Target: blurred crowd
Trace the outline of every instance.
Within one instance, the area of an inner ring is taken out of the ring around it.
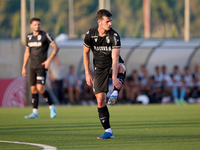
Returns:
[[[123,87],[120,92],[118,96],[118,103],[128,104],[141,103],[145,104],[152,103],[160,103],[164,104],[173,103],[179,104],[194,103],[200,103],[200,73],[199,66],[196,64],[194,67],[194,72],[191,72],[188,66],[186,66],[183,71],[179,69],[179,66],[175,65],[171,73],[167,73],[167,68],[165,65],[161,66],[155,66],[154,72],[153,74],[149,74],[145,66],[146,65],[141,65],[139,70],[133,70],[131,74],[127,76]],[[93,89],[86,84],[84,71],[79,75],[76,74],[74,70],[74,66],[70,64],[67,74],[63,74],[64,67],[59,61],[57,57],[55,57],[52,62],[51,66],[49,70],[48,77],[50,78],[52,91],[56,97],[59,104],[66,104],[70,105],[73,104],[92,105],[96,105],[96,101],[95,97],[93,93]],[[110,80],[109,87],[109,91],[106,97],[109,97],[109,95],[112,91],[112,80]]]
[[[133,70],[131,75],[127,76],[125,84],[120,94],[118,99],[123,101],[124,97],[128,102],[129,103],[138,103],[143,102],[143,101],[142,97],[140,100],[140,95],[146,96],[150,104],[151,103],[160,103],[164,104],[171,103],[182,104],[199,102],[200,96],[200,77],[199,66],[195,65],[194,69],[194,73],[190,71],[189,67],[186,66],[182,72],[180,71],[179,66],[175,65],[171,73],[167,73],[167,68],[165,65],[161,66],[155,66],[154,73],[150,76],[144,65],[142,65],[139,71],[135,70]]]

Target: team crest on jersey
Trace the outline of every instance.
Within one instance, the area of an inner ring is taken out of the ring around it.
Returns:
[[[93,39],[95,40],[96,43],[98,39],[97,38]]]
[[[109,37],[106,37],[107,44],[108,43],[110,43],[110,41]]]
[[[115,33],[113,35],[115,36],[119,36]]]
[[[38,42],[40,39],[41,41],[42,35],[38,35],[37,38]]]
[[[28,35],[29,40],[33,39],[32,38],[32,35]]]

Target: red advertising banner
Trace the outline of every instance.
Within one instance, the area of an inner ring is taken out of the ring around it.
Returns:
[[[0,107],[23,107],[25,104],[25,79],[22,77],[18,77],[20,78],[10,79],[0,79]]]

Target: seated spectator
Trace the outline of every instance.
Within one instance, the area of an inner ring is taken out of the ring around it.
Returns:
[[[82,90],[81,94],[82,92],[81,100],[82,98],[82,105],[86,105],[88,104],[92,105],[96,105],[96,100],[94,96],[93,89],[93,87],[88,86],[85,79],[86,75],[85,77],[85,72],[84,70],[80,76],[81,86]]]
[[[168,88],[168,87],[172,87],[173,84],[170,74],[167,73],[167,69],[165,65],[163,65],[162,68],[162,75],[163,77],[162,86]]]
[[[163,65],[162,68],[161,72],[162,74],[162,83],[163,91],[162,89],[163,93],[162,102],[163,104],[170,103],[171,99],[171,94],[173,82],[172,81],[170,74],[167,73],[167,69],[165,65]]]
[[[175,103],[177,104],[181,104],[185,103],[184,97],[185,99],[185,89],[184,85],[182,81],[182,77],[179,71],[179,70],[178,66],[174,66],[173,70],[173,74],[172,72],[171,77],[173,82],[172,89],[172,95]],[[180,95],[180,96],[179,98],[178,95]],[[180,90],[180,94],[179,93]]]
[[[155,68],[155,72],[152,76],[153,81],[152,84],[153,88],[161,87],[162,85],[163,76],[161,72],[160,71],[159,67],[157,65]]]
[[[127,82],[126,80],[127,83],[125,87],[126,88],[125,92],[126,90],[125,94],[126,92],[126,97],[129,101],[130,100],[131,103],[135,103],[136,101],[137,96],[141,95],[140,94],[140,84],[139,77],[137,71],[138,70],[133,70],[132,74],[126,78]]]
[[[186,90],[186,97],[188,98],[192,97],[192,91],[194,90],[194,86],[193,77],[191,73],[190,72],[189,68],[187,66],[186,68],[185,66],[184,71],[182,78],[183,76],[183,82],[185,86]]]
[[[152,89],[153,87],[152,92],[153,93],[152,97],[153,95],[152,99],[153,101],[151,102],[155,103],[160,102],[162,98],[162,84],[163,76],[161,72],[160,71],[159,67],[157,65],[155,68],[155,73],[153,74],[151,80],[152,78]]]
[[[140,86],[141,94],[146,94],[146,95],[150,94],[151,90],[151,81],[149,77],[148,72],[145,67],[145,65],[143,65],[140,67],[140,71],[138,75],[139,75]]]
[[[48,73],[48,75],[51,81],[51,85],[53,90],[53,92],[55,95],[57,99],[60,103],[64,103],[66,104],[67,102],[64,96],[63,91],[63,83],[64,77],[63,72],[62,72],[64,67],[62,65],[59,60],[57,56],[55,56],[51,62],[50,67]]]
[[[195,64],[194,68],[193,77],[195,89],[195,93],[196,93],[194,97],[194,98],[199,99],[200,99],[200,74],[199,65],[197,64]]]
[[[75,99],[79,104],[80,96],[80,89],[79,80],[77,76],[74,72],[74,66],[70,65],[69,70],[69,71],[66,76],[65,81],[67,85],[68,94],[69,98],[69,102],[72,103],[76,102],[73,100]]]

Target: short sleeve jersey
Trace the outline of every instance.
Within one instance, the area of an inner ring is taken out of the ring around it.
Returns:
[[[30,67],[33,68],[42,68],[45,66],[41,65],[47,58],[49,45],[53,43],[54,41],[52,37],[47,33],[43,31],[40,31],[38,35],[36,36],[33,35],[33,33],[28,34],[26,40],[26,46],[29,47],[30,51]]]
[[[92,49],[93,55],[93,62],[95,67],[102,69],[113,66],[112,65],[112,50],[115,49],[121,48],[121,44],[120,37],[117,32],[112,29],[112,28],[108,31],[106,35],[102,37],[100,35],[99,37],[98,27],[94,28],[93,28],[88,31],[85,36],[84,43],[85,46]],[[120,55],[119,60],[119,62],[123,63],[123,61]]]

